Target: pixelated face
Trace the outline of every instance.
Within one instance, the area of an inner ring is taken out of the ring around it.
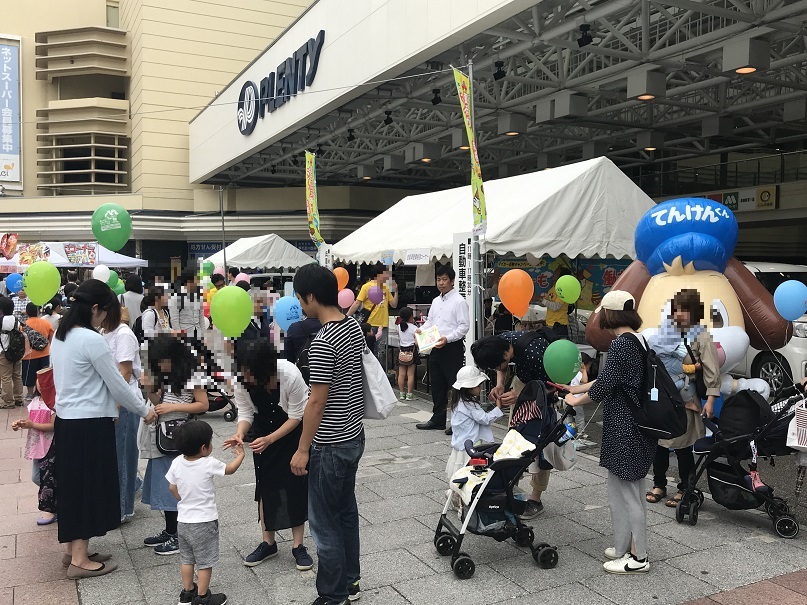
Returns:
[[[162,359],[158,361],[158,366],[163,373],[170,373],[172,369],[172,359]]]

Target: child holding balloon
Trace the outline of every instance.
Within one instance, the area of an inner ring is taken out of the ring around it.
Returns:
[[[398,370],[398,383],[400,394],[400,400],[414,400],[413,392],[415,380],[416,367],[419,363],[415,340],[415,334],[416,326],[413,317],[413,310],[409,307],[403,307],[396,321],[399,339]]]

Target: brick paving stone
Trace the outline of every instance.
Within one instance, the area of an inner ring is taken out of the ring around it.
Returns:
[[[807,570],[800,571],[773,578],[770,581],[788,588],[793,591],[806,595],[807,595]]]
[[[712,600],[723,605],[757,605],[765,603],[774,603],[778,605],[805,605],[805,595],[791,590],[771,581],[763,581],[727,592],[711,595]]]
[[[14,605],[79,605],[78,595],[75,581],[69,580],[59,580],[52,582],[48,582],[18,586],[14,590]]]

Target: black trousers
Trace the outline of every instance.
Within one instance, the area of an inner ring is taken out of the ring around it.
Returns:
[[[449,390],[456,380],[457,374],[464,364],[464,357],[465,351],[464,342],[460,340],[446,345],[439,349],[432,349],[429,356],[429,374],[433,403],[433,415],[431,421],[437,424],[445,425],[448,396]]]
[[[679,491],[684,491],[690,476],[694,470],[695,466],[694,454],[691,445],[690,447],[674,450],[678,460],[680,481],[677,487]],[[669,468],[670,456],[669,448],[658,446],[656,452],[653,464],[653,469],[654,477],[653,481],[654,487],[664,488],[667,484],[666,472]]]

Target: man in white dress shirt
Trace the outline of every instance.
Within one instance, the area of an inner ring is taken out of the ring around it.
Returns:
[[[445,430],[448,390],[455,381],[458,371],[464,366],[464,339],[470,328],[469,310],[466,300],[454,288],[455,272],[451,266],[445,265],[436,269],[436,284],[441,295],[434,299],[429,311],[427,320],[417,332],[436,326],[440,336],[438,343],[431,351],[429,357],[429,373],[433,402],[433,416],[428,422],[417,424],[417,428],[423,430]]]

